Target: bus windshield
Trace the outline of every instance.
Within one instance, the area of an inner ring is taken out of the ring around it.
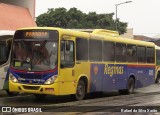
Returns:
[[[34,71],[43,71],[50,70],[54,69],[57,65],[57,58],[58,52],[57,54],[58,48],[58,40],[50,39],[30,39],[18,39],[14,38],[13,45],[12,54],[11,67],[12,67],[19,70]]]

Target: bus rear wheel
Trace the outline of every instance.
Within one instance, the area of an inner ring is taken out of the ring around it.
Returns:
[[[133,94],[134,92],[135,86],[135,82],[133,78],[131,78],[133,77],[129,78],[128,85],[127,84],[127,89],[125,89],[119,90],[119,94],[125,95],[126,94]]]
[[[135,82],[133,78],[131,77],[128,82],[128,94],[133,94],[134,92],[135,86]]]
[[[160,77],[158,77],[157,76],[156,81],[155,83],[160,84]]]
[[[159,84],[160,82],[160,72],[158,70],[158,73],[156,77],[155,83]]]
[[[85,96],[85,90],[86,92],[85,85],[85,84],[83,80],[80,80],[78,83],[76,91],[75,98],[77,100],[83,100]]]

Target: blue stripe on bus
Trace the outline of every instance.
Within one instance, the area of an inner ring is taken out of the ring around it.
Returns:
[[[113,90],[126,89],[127,87],[127,83],[130,76],[134,75],[135,77],[135,86],[136,88],[141,87],[143,87],[154,83],[154,80],[155,70],[154,66],[144,66],[146,65],[138,66],[140,65],[130,66],[122,64],[91,64],[90,75],[91,82],[90,83],[90,90],[91,92],[102,91],[108,91]]]

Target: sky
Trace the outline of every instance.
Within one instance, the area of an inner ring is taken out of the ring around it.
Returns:
[[[67,9],[68,10],[71,8],[75,7],[85,13],[94,12],[98,13],[96,14],[105,13],[111,13],[116,12],[116,6],[114,5],[128,1],[132,1],[133,2],[122,4],[117,6],[117,17],[123,22],[127,22],[128,24],[128,28],[133,28],[133,34],[136,35],[144,35],[149,37],[153,37],[159,34],[160,34],[160,0],[36,0],[36,9],[35,13],[36,17],[39,15],[44,13],[47,12],[48,8],[56,8],[63,7]],[[115,14],[114,16],[114,20],[116,18]]]

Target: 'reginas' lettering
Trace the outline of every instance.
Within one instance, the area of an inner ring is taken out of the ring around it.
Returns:
[[[113,65],[111,66],[107,64],[106,63],[104,70],[104,74],[106,74],[110,75],[111,78],[113,75],[119,74],[123,74],[124,72],[124,67],[122,66]]]

